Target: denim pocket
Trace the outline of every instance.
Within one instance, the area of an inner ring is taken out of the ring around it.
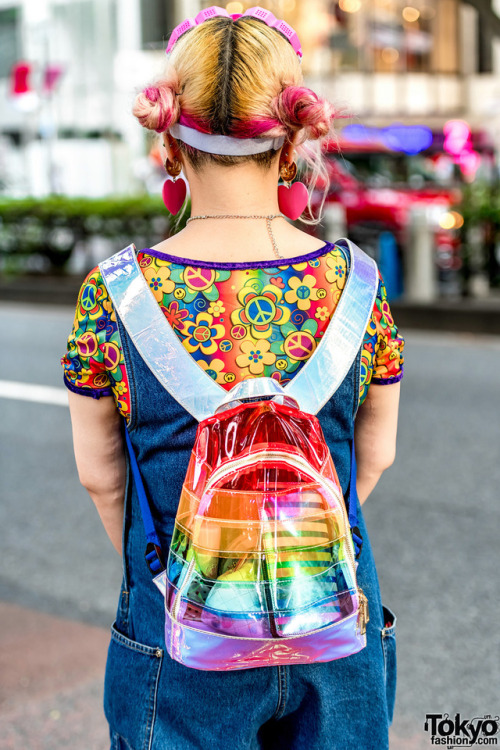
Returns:
[[[133,750],[127,741],[117,733],[113,731],[111,738],[111,745],[110,750]]]
[[[104,711],[110,727],[112,739],[111,747],[130,750],[147,750],[150,746],[154,726],[158,683],[163,657],[163,650],[130,640],[117,629],[116,623],[112,626],[106,671],[104,697]]]
[[[384,671],[387,701],[388,719],[390,725],[392,723],[396,692],[397,671],[396,652],[396,617],[392,611],[383,605],[383,610],[384,626],[381,631],[382,642],[384,658]]]

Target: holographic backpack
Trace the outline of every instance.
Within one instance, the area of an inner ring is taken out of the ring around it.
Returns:
[[[350,489],[347,508],[332,457],[315,414],[330,399],[344,379],[360,349],[374,302],[379,279],[375,263],[348,240],[340,240],[350,259],[346,285],[322,341],[302,369],[285,388],[269,377],[247,379],[226,392],[198,366],[170,327],[138,268],[133,245],[101,264],[101,271],[115,308],[142,357],[165,388],[200,422],[182,490],[166,565],[128,433],[126,437],[147,537],[146,558],[165,600],[165,639],[169,655],[184,665],[204,670],[229,670],[274,665],[328,661],[356,653],[366,645],[367,600],[356,581],[357,560],[361,542],[356,517],[356,464],[352,449]]]

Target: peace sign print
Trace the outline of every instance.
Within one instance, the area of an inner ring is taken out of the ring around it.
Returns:
[[[103,388],[109,385],[109,380],[106,374],[104,373],[97,373],[93,378],[92,385],[96,388]]]
[[[276,313],[276,306],[270,298],[266,296],[257,296],[252,298],[245,307],[245,312],[248,319],[253,326],[262,326],[266,327],[274,320]]]
[[[297,331],[289,334],[286,338],[283,347],[287,355],[296,360],[305,360],[309,358],[316,348],[316,343],[314,338],[308,331]]]
[[[212,286],[215,279],[216,274],[215,270],[204,268],[187,266],[184,271],[183,278],[185,284],[194,291],[199,292],[206,290]]]
[[[88,331],[82,334],[76,341],[76,345],[78,350],[79,355],[84,358],[88,358],[93,356],[96,352],[98,347],[98,343],[96,335],[92,331]]]
[[[191,335],[198,343],[203,343],[209,340],[211,335],[211,330],[206,324],[202,324],[197,326],[193,331]]]
[[[84,289],[81,296],[81,305],[82,309],[86,312],[91,312],[96,306],[96,290],[94,286],[90,284],[87,284]]]
[[[310,288],[306,285],[305,284],[297,287],[295,291],[296,294],[298,299],[306,299],[310,296],[311,292]]]
[[[233,338],[237,340],[243,339],[246,335],[246,329],[244,325],[234,325],[231,329],[230,333]]]
[[[100,347],[104,357],[104,366],[108,371],[112,371],[116,369],[120,363],[121,354],[119,347],[115,344],[111,342],[106,342]]]

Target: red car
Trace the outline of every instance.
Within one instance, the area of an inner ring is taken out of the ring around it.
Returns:
[[[444,155],[409,155],[399,152],[394,152],[378,144],[363,145],[341,142],[327,148],[327,166],[330,178],[330,186],[325,205],[339,204],[345,217],[345,228],[350,238],[378,259],[378,250],[380,234],[385,231],[391,232],[401,253],[405,251],[409,241],[408,234],[411,210],[416,206],[426,207],[428,219],[434,233],[438,268],[443,269],[458,270],[460,265],[458,229],[463,225],[462,217],[453,208],[461,199],[460,187],[440,184],[438,180],[443,181],[443,165],[450,171],[448,156]],[[313,199],[313,209],[318,207],[324,185],[319,180]],[[447,164],[439,164],[439,159],[446,160]]]

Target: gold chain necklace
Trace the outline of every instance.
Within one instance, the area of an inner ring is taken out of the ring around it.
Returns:
[[[187,221],[186,224],[193,220],[214,218],[221,219],[232,219],[236,218],[241,219],[265,219],[267,228],[272,244],[274,253],[276,258],[283,259],[284,256],[280,255],[272,229],[271,221],[276,218],[286,218],[282,212],[278,214],[266,215],[199,215],[190,217]]]

